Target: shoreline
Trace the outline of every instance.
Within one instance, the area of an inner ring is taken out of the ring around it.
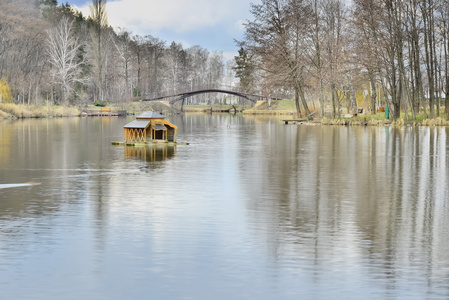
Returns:
[[[211,106],[203,105],[190,105],[185,107],[184,113],[202,113],[206,114],[227,113],[233,114],[238,113],[248,117],[276,117],[283,118],[282,122],[288,121],[296,125],[329,125],[352,126],[449,126],[449,120],[439,117],[432,119],[426,119],[421,115],[417,121],[407,120],[403,117],[395,121],[390,119],[386,119],[384,113],[379,113],[372,115],[368,113],[360,114],[355,117],[327,118],[316,117],[312,120],[307,120],[302,117],[298,118],[296,111],[291,109],[288,104],[284,104],[289,100],[281,100],[278,105],[274,105],[270,107],[259,105],[248,109],[242,105],[215,105]],[[86,116],[85,112],[95,110],[102,111],[102,107],[88,106],[82,109],[78,107],[50,106],[41,106],[17,104],[8,104],[0,103],[0,120],[10,120],[30,118],[48,118],[71,117],[95,117],[93,116]],[[111,110],[127,111],[127,114],[134,114],[139,111],[143,111],[147,110],[149,106],[154,107],[162,112],[173,113],[168,106],[161,106],[160,103],[152,103],[152,105],[148,105],[149,103],[136,102],[134,103],[128,103],[125,107],[107,106]],[[102,118],[106,114],[97,114]]]

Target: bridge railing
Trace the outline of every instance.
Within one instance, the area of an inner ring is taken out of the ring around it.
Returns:
[[[217,85],[202,85],[204,86],[174,91],[171,92],[167,91],[159,95],[155,95],[152,97],[142,99],[142,101],[153,101],[168,100],[173,103],[178,101],[198,95],[206,93],[217,93],[232,94],[236,96],[242,97],[253,102],[260,100],[277,99],[276,97],[268,97],[261,95],[257,93],[251,92],[246,91],[237,86]]]
[[[152,95],[146,98],[153,100],[163,98],[177,97],[194,92],[204,90],[214,90],[229,91],[246,95],[249,95],[247,91],[245,91],[239,87],[238,86],[222,85],[201,85],[203,86],[199,86],[190,88],[181,89],[177,89],[170,91],[167,90],[163,92],[158,95]]]
[[[200,90],[224,90],[241,93],[245,93],[245,91],[238,86],[226,85],[201,85],[203,86],[198,86],[187,89],[178,90],[171,94],[180,94],[189,93]]]

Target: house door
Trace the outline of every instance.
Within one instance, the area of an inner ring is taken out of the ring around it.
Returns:
[[[164,140],[164,131],[162,130],[156,130],[154,133],[154,139],[157,140]]]

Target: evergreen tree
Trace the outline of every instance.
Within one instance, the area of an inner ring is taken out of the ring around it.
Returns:
[[[234,57],[236,64],[234,68],[236,78],[239,78],[241,88],[247,91],[251,90],[254,87],[255,81],[254,75],[255,67],[252,61],[252,57],[248,53],[246,49],[242,45],[238,52],[240,54]]]

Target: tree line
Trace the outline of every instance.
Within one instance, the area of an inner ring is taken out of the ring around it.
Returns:
[[[184,48],[182,44],[174,42],[169,44],[157,37],[135,35],[125,29],[114,29],[108,24],[106,0],[93,0],[88,17],[67,4],[58,5],[57,0],[0,0],[0,88],[1,102],[8,102],[38,105],[45,104],[76,105],[81,106],[93,103],[118,102],[141,98],[150,98],[163,95],[175,94],[181,91],[220,85],[228,78],[234,78],[230,62],[225,63],[221,52],[211,52],[199,46]]]
[[[343,0],[262,0],[257,4],[251,4],[252,19],[246,22],[244,39],[238,42],[241,48],[236,61],[236,74],[243,86],[267,94],[288,95],[296,101],[298,111],[303,110],[311,119],[316,109],[324,116],[326,112],[338,118],[345,105],[354,115],[362,104],[375,114],[379,106],[388,107],[394,120],[400,118],[403,112],[403,118],[415,120],[419,113],[427,118],[439,117],[441,112],[449,114],[449,2],[445,0],[354,0],[350,3]],[[312,110],[309,106],[314,103],[311,99],[318,99]]]

